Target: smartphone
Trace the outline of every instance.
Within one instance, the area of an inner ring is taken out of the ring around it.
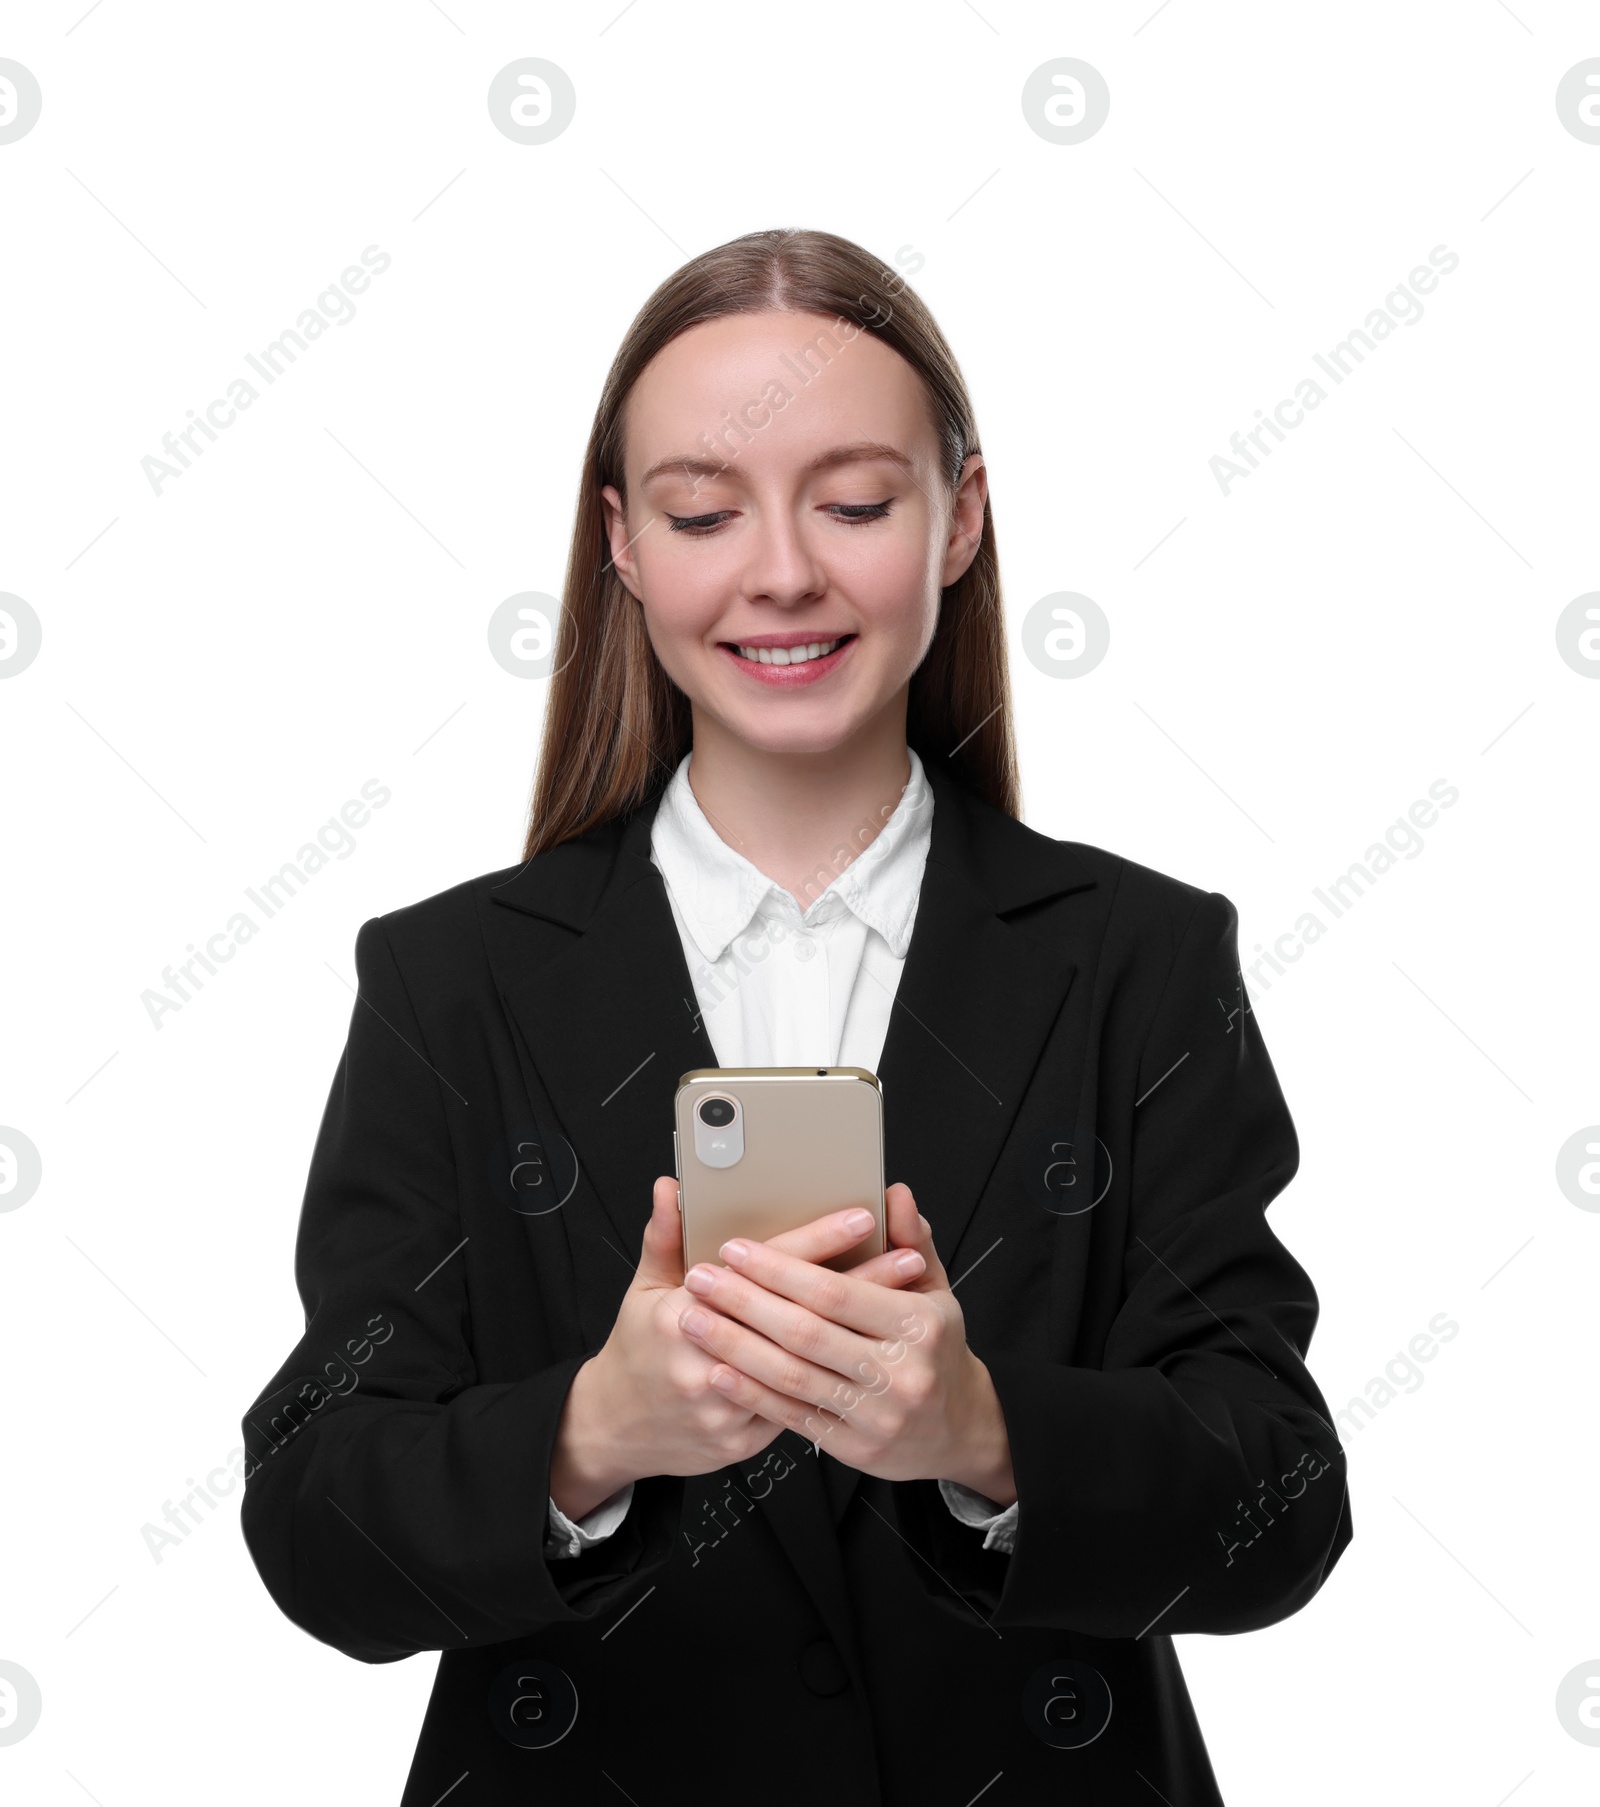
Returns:
[[[886,1243],[882,1089],[877,1075],[861,1067],[768,1067],[694,1069],[682,1075],[676,1095],[674,1141],[685,1271],[699,1261],[723,1266],[716,1251],[735,1234],[765,1240],[829,1213],[859,1206],[872,1212],[876,1227],[848,1250],[819,1264],[843,1271],[882,1253]]]

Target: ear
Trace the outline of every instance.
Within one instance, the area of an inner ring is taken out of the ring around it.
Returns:
[[[954,494],[950,535],[947,541],[940,585],[946,589],[964,575],[976,556],[981,543],[987,494],[986,468],[981,453],[971,453],[964,462]]]
[[[642,589],[632,548],[637,536],[629,534],[625,507],[621,495],[614,485],[607,484],[600,491],[605,515],[605,523],[612,563],[623,583],[636,600],[642,601]]]

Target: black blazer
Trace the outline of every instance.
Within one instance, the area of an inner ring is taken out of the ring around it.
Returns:
[[[1004,1408],[1020,1505],[1019,1542],[1008,1557],[948,1513],[933,1478],[891,1484],[848,1468],[786,1429],[752,1460],[703,1476],[641,1478],[620,1531],[572,1560],[543,1557],[551,1449],[573,1374],[604,1342],[637,1263],[655,1177],[672,1171],[672,1096],[682,1071],[716,1064],[648,840],[656,800],[602,829],[363,924],[355,941],[359,993],[310,1166],[295,1256],[306,1334],[245,1416],[244,1538],[281,1611],[313,1636],[369,1664],[442,1651],[402,1807],[518,1802],[662,1804],[739,1781],[768,1806],[894,1807],[1057,1800],[1194,1807],[1220,1800],[1170,1636],[1263,1628],[1310,1601],[1351,1536],[1344,1458],[1303,1358],[1319,1311],[1311,1280],[1269,1229],[1264,1208],[1296,1172],[1298,1141],[1239,973],[1232,903],[1095,847],[1047,838],[975,798],[919,747],[935,796],[931,851],[882,1060],[889,1179],[910,1183]]]

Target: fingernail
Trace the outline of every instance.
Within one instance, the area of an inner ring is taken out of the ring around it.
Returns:
[[[719,1369],[712,1375],[712,1384],[724,1391],[732,1390],[736,1383],[736,1375],[725,1369]]]
[[[895,1257],[893,1264],[895,1271],[906,1277],[913,1277],[923,1271],[926,1266],[924,1258],[915,1251],[906,1251]]]
[[[709,1294],[713,1289],[715,1282],[714,1277],[705,1266],[696,1264],[685,1276],[685,1285],[692,1292],[702,1295]]]
[[[918,1218],[918,1222],[921,1229],[925,1233],[930,1232],[931,1227],[927,1219],[919,1213]]]
[[[739,1266],[747,1260],[749,1252],[748,1247],[743,1241],[731,1240],[722,1244],[718,1251],[721,1258],[730,1265]]]
[[[706,1314],[694,1309],[688,1309],[680,1319],[680,1326],[688,1333],[694,1335],[704,1335],[710,1326],[710,1321]]]
[[[873,1227],[876,1221],[870,1212],[862,1209],[849,1212],[845,1219],[845,1227],[853,1235],[863,1234]]]

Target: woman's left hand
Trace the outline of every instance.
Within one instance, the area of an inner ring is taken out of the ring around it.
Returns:
[[[885,1191],[889,1247],[909,1250],[923,1268],[897,1290],[781,1253],[755,1238],[736,1238],[718,1251],[727,1267],[699,1263],[684,1279],[700,1302],[679,1320],[685,1333],[722,1363],[708,1376],[731,1401],[801,1435],[862,1472],[893,1480],[942,1479],[965,1484],[1003,1507],[1017,1498],[1003,1413],[988,1370],[966,1343],[963,1315],[909,1187],[897,1182]],[[700,1331],[691,1322],[697,1310],[707,1322]]]

